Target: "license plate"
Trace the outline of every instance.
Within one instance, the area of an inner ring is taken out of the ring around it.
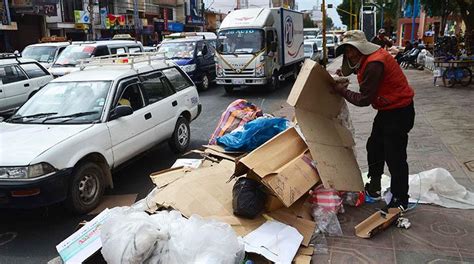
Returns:
[[[244,84],[245,83],[245,79],[233,79],[233,84]]]

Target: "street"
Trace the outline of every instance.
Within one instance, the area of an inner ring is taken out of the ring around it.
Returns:
[[[73,233],[79,222],[92,219],[94,215],[74,216],[60,205],[32,210],[2,210],[0,221],[0,263],[45,263],[57,256],[56,245]],[[265,113],[273,113],[285,102],[293,83],[288,81],[283,83],[277,91],[270,93],[261,88],[245,88],[235,90],[233,94],[227,95],[222,87],[214,85],[207,91],[200,92],[200,99],[203,106],[203,112],[191,125],[191,135],[192,139],[190,149],[198,148],[207,142],[210,135],[216,126],[221,114],[229,104],[236,99],[243,98],[261,107]],[[179,156],[173,153],[165,142],[139,157],[113,173],[115,189],[107,190],[105,195],[119,199],[122,195],[131,194],[137,194],[137,201],[145,197],[154,187],[149,177],[150,173],[169,168]]]

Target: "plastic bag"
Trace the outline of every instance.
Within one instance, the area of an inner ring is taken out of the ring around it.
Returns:
[[[224,145],[226,151],[247,151],[249,152],[257,148],[264,143],[286,129],[287,129],[288,125],[288,120],[281,118],[259,118],[244,125],[243,130],[235,131],[218,138],[217,139],[218,144]]]
[[[247,218],[253,219],[263,211],[265,207],[266,197],[262,184],[255,180],[245,177],[241,177],[235,182],[233,189],[233,211],[234,215],[242,217]]]
[[[192,216],[188,219],[182,217],[178,211],[161,211],[151,216],[143,212],[138,212],[129,207],[113,208],[108,218],[102,227],[101,233],[102,249],[102,254],[107,263],[115,264],[128,263],[225,263],[233,264],[241,262],[245,256],[243,242],[239,240],[230,225],[213,220],[205,220],[198,216]]]
[[[232,131],[238,127],[242,126],[248,122],[254,120],[259,117],[263,115],[262,110],[255,105],[247,101],[242,99],[238,99],[231,103],[227,108],[222,114],[217,126],[210,138],[209,144],[216,144],[216,138],[221,136]]]
[[[316,221],[318,230],[331,236],[341,236],[343,235],[341,227],[339,222],[337,216],[336,212],[324,209],[324,208],[317,206],[315,206],[312,213],[315,220]]]
[[[364,192],[343,192],[341,196],[343,203],[343,204],[358,207],[362,205],[363,205],[366,200],[366,197]]]

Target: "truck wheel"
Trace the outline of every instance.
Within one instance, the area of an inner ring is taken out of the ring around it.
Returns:
[[[201,91],[205,91],[209,89],[210,85],[210,79],[208,75],[209,74],[204,74],[202,78],[202,81],[200,85],[199,86],[199,87]]]
[[[226,94],[232,94],[234,90],[234,87],[229,85],[225,85],[227,86],[224,86]]]
[[[96,208],[102,198],[104,191],[104,177],[103,172],[100,166],[91,162],[85,162],[79,164],[74,170],[71,184],[70,184],[68,196],[66,203],[68,209],[77,214],[84,214]]]
[[[169,140],[168,142],[170,147],[172,151],[179,154],[180,153],[184,153],[188,147],[190,143],[190,134],[191,136],[189,125],[189,121],[185,118],[182,116],[180,116],[177,121],[175,129],[172,136]]]
[[[279,88],[280,82],[278,78],[278,74],[276,71],[272,76],[269,83],[267,83],[266,87],[268,91],[272,92],[273,91],[277,90]]]

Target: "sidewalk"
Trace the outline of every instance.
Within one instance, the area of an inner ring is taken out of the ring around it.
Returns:
[[[406,214],[412,225],[408,230],[392,227],[368,240],[355,237],[353,227],[369,216],[382,204],[365,205],[361,208],[345,207],[346,213],[338,215],[344,237],[326,237],[330,254],[319,254],[314,259],[316,263],[423,263],[432,262],[451,263],[474,262],[474,210],[459,210],[427,205],[420,205]],[[449,170],[458,183],[473,191],[474,185],[474,85],[467,87],[455,86],[454,88],[434,87],[431,72],[410,69],[404,71],[416,93],[415,101],[416,117],[415,127],[409,134],[408,158],[411,174],[439,167]],[[351,116],[356,132],[356,146],[358,162],[363,172],[367,171],[367,166],[365,145],[371,130],[373,118],[377,112],[370,107],[361,108],[349,105]],[[356,77],[351,76],[352,90],[358,90]],[[339,58],[329,68],[329,72],[341,65]]]

